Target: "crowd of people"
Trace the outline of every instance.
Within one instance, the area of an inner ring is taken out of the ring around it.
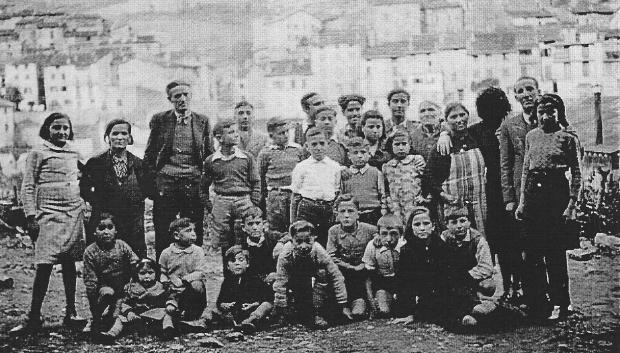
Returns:
[[[191,86],[175,80],[165,88],[173,109],[153,115],[144,160],[126,150],[133,142],[130,123],[120,118],[109,122],[104,132],[109,149],[82,165],[72,145],[73,131],[70,117],[57,112],[48,116],[39,131],[44,143],[29,154],[21,195],[30,234],[36,238],[34,259],[36,267],[30,311],[24,323],[10,331],[15,335],[36,333],[42,324],[41,310],[53,265],[61,263],[66,297],[65,326],[86,325],[75,309],[76,261],[84,260],[84,280],[92,317],[86,327],[97,340],[112,341],[126,331],[144,324],[168,339],[179,332],[217,326],[233,327],[248,334],[272,324],[300,323],[319,328],[348,321],[391,316],[404,325],[420,319],[449,327],[473,327],[488,321],[503,303],[518,309],[533,320],[565,318],[571,310],[565,249],[570,245],[566,220],[573,218],[581,184],[579,140],[567,121],[563,100],[555,94],[541,94],[536,79],[522,76],[514,84],[514,94],[523,111],[513,115],[505,91],[491,86],[480,93],[475,103],[480,123],[469,124],[470,113],[462,103],[448,103],[444,109],[430,101],[420,103],[418,121],[406,118],[411,98],[407,90],[395,89],[386,96],[392,117],[385,118],[376,110],[363,111],[364,97],[351,94],[337,99],[347,126],[336,132],[336,113],[317,92],[304,95],[300,103],[308,119],[289,137],[290,125],[279,116],[267,120],[268,138],[253,127],[253,106],[244,100],[234,107],[234,117],[219,119],[212,127],[207,117],[190,111]],[[209,268],[203,247],[206,218],[212,221],[211,246],[221,249],[224,279],[213,310],[207,310],[206,274]],[[144,235],[144,199],[152,198],[156,259],[148,258]],[[492,276],[499,265],[504,287],[498,290]],[[86,203],[93,209],[88,220],[83,217]]]

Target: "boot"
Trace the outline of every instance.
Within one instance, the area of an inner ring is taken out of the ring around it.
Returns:
[[[82,328],[87,324],[87,319],[84,318],[78,315],[75,309],[67,309],[66,312],[65,316],[63,319],[63,325],[67,327]]]
[[[9,336],[16,336],[33,335],[39,332],[42,326],[43,321],[40,315],[35,315],[38,317],[34,318],[30,314],[24,323],[17,326],[13,328],[9,331]]]

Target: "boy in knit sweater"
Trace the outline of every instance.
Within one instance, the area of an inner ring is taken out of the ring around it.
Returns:
[[[106,318],[112,319],[118,315],[120,309],[118,305],[123,296],[123,288],[131,280],[131,273],[132,263],[137,262],[138,258],[127,243],[115,237],[117,233],[112,214],[102,212],[100,221],[95,230],[95,236],[96,242],[89,245],[84,252],[84,281],[93,319],[91,328],[92,332],[96,337],[102,330],[104,313],[107,313]]]
[[[343,315],[350,320],[352,319],[351,312],[347,305],[347,293],[342,273],[323,247],[315,241],[316,234],[315,227],[307,221],[298,221],[291,225],[290,231],[292,240],[284,245],[279,255],[276,270],[276,279],[273,285],[274,293],[274,317],[278,323],[283,323],[288,319],[299,321],[307,325],[313,325],[319,328],[324,328],[329,325],[324,316],[330,312],[334,300],[341,309]]]
[[[291,176],[294,166],[304,159],[304,151],[300,145],[289,142],[288,124],[282,118],[274,117],[267,122],[267,128],[272,144],[263,148],[258,155],[258,160],[261,185],[261,204],[266,212],[269,229],[275,239],[287,233],[290,221],[290,207],[291,191],[288,187],[291,183]]]
[[[349,139],[347,144],[348,156],[352,164],[348,169],[349,173],[344,173],[342,179],[341,192],[344,194],[351,194],[359,203],[359,221],[373,225],[376,225],[379,218],[387,212],[384,177],[382,172],[368,164],[370,156],[368,142],[360,137],[354,137]]]
[[[355,319],[363,317],[366,312],[365,292],[364,288],[366,275],[365,268],[362,258],[367,245],[377,233],[376,226],[358,221],[359,217],[359,204],[355,198],[349,194],[341,194],[336,201],[335,207],[339,224],[333,226],[329,229],[328,236],[327,251],[345,277],[345,282],[352,313]]]
[[[221,247],[222,256],[228,248],[238,242],[233,231],[235,220],[240,220],[245,212],[254,205],[258,206],[260,202],[260,179],[254,158],[249,154],[237,148],[240,140],[237,122],[231,119],[223,119],[218,121],[213,130],[213,134],[220,144],[220,150],[207,157],[204,162],[202,183],[205,191],[212,185],[215,194],[212,205],[207,202],[207,210],[212,214],[214,233],[212,244],[213,248]],[[223,264],[225,270],[227,264]]]
[[[171,293],[166,304],[166,312],[174,318],[185,320],[195,320],[201,317],[207,303],[205,277],[208,267],[203,249],[194,244],[196,237],[195,227],[189,218],[180,218],[171,223],[169,231],[175,242],[165,249],[160,256],[159,262],[161,270],[160,282],[170,289]]]

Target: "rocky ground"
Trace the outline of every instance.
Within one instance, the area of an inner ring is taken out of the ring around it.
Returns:
[[[282,352],[286,351],[309,352],[620,352],[620,256],[606,255],[595,255],[586,261],[569,260],[572,300],[579,312],[564,322],[542,326],[504,321],[492,329],[472,333],[450,333],[435,325],[421,324],[406,327],[391,324],[389,320],[368,321],[339,326],[322,331],[310,331],[300,327],[274,328],[250,337],[241,337],[240,342],[225,338],[231,331],[216,331],[205,334],[188,334],[169,342],[162,342],[151,336],[130,335],[121,339],[113,346],[94,345],[84,334],[67,330],[61,326],[64,297],[61,274],[55,270],[43,309],[46,325],[37,337],[17,339],[8,337],[8,330],[20,322],[28,309],[34,270],[32,263],[33,249],[23,246],[18,239],[7,237],[0,239],[0,275],[14,279],[12,288],[0,289],[0,352],[7,352],[182,352],[206,351],[237,352]],[[215,300],[221,279],[221,261],[219,255],[211,254],[209,258],[213,271],[209,273],[208,289],[210,302]],[[83,315],[89,314],[83,283],[78,280],[78,311]],[[209,348],[216,344],[213,339],[223,344],[221,348]]]

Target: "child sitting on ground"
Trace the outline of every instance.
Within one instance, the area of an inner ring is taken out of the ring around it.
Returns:
[[[437,301],[432,309],[440,323],[450,326],[460,323],[464,326],[476,326],[479,320],[493,312],[497,306],[488,296],[492,296],[495,290],[495,285],[492,278],[494,271],[489,246],[481,233],[471,227],[468,211],[466,208],[455,208],[447,212],[445,217],[448,229],[441,233],[438,240],[431,245],[431,261],[437,264],[436,289],[436,295]]]
[[[401,313],[406,316],[395,320],[394,323],[408,324],[413,322],[414,318],[433,316],[433,312],[422,312],[418,307],[425,308],[429,306],[425,304],[429,300],[434,300],[434,283],[436,275],[435,265],[431,260],[431,248],[432,242],[438,240],[434,225],[431,219],[430,212],[427,208],[419,206],[412,212],[405,229],[404,238],[406,242],[400,249],[400,260],[397,272],[397,296]]]
[[[132,250],[128,244],[121,240],[116,238],[117,233],[112,215],[105,212],[101,214],[99,222],[95,230],[95,243],[90,244],[86,249],[83,256],[84,266],[84,282],[92,316],[91,332],[96,339],[102,330],[104,325],[118,316],[120,308],[117,303],[122,299],[124,286],[130,281],[132,264],[138,261],[138,257]]]
[[[196,239],[195,226],[189,218],[180,218],[171,223],[169,229],[170,235],[175,241],[161,253],[159,261],[161,269],[161,282],[170,289],[171,293],[166,304],[166,312],[176,319],[191,321],[199,319],[202,315],[207,303],[207,299],[205,283],[205,277],[208,267],[203,249],[194,244]]]
[[[349,301],[353,317],[357,319],[363,317],[366,312],[365,292],[364,288],[366,275],[365,267],[362,258],[367,245],[373,238],[377,232],[376,226],[358,221],[359,215],[359,205],[356,199],[350,194],[342,194],[336,200],[335,207],[339,224],[333,226],[329,229],[328,236],[327,251],[344,276]],[[352,139],[359,139],[355,137]]]
[[[382,170],[386,181],[387,199],[389,211],[399,217],[402,225],[406,222],[414,207],[428,201],[422,194],[422,178],[426,164],[423,156],[410,154],[410,137],[407,132],[400,129],[396,129],[392,136],[388,139],[387,146],[387,151],[395,157],[383,165]]]
[[[261,324],[273,307],[273,293],[270,287],[254,273],[250,271],[251,266],[249,263],[248,254],[240,245],[236,245],[226,250],[225,259],[230,275],[225,278],[221,286],[218,298],[216,304],[217,309],[214,313],[225,321],[226,324],[231,324],[246,334],[253,334],[256,330],[257,325]]]
[[[369,242],[366,246],[362,261],[364,262],[366,270],[368,270],[366,280],[366,290],[367,300],[371,308],[370,317],[386,317],[392,314],[394,298],[396,291],[396,273],[399,261],[399,252],[395,249],[399,239],[403,233],[403,226],[398,216],[392,214],[388,214],[380,218],[377,224],[378,230],[378,234],[373,241]]]
[[[260,279],[269,285],[272,285],[275,278],[275,260],[273,256],[275,241],[265,234],[265,223],[262,217],[263,215],[262,211],[259,207],[253,206],[244,214],[242,230],[245,235],[245,239],[241,246],[244,250],[248,252],[249,263],[248,274],[257,275]]]
[[[172,318],[165,310],[166,303],[169,293],[158,279],[160,275],[160,268],[156,261],[148,258],[143,258],[135,265],[133,277],[130,283],[125,286],[124,291],[124,297],[121,302],[120,307],[120,314],[116,319],[115,323],[107,332],[103,332],[102,335],[109,340],[113,340],[117,337],[128,327],[136,326],[141,324],[144,318],[160,322],[160,327],[164,339],[172,336],[174,332],[174,326]]]
[[[278,257],[276,275],[276,280],[273,285],[274,293],[274,316],[277,322],[281,324],[287,319],[297,320],[309,326],[313,325],[318,328],[324,328],[329,325],[325,317],[329,309],[329,301],[335,300],[346,318],[352,319],[351,312],[347,305],[347,293],[342,273],[323,247],[315,241],[316,235],[315,227],[311,223],[302,220],[291,224],[290,233],[292,240],[284,245]],[[327,291],[328,285],[328,279],[330,292]]]
[[[383,173],[376,168],[367,164],[370,157],[368,141],[360,137],[353,137],[348,140],[347,146],[348,152],[348,157],[352,164],[348,169],[348,173],[343,173],[341,191],[343,194],[347,193],[352,195],[359,203],[359,220],[362,222],[375,225],[380,217],[387,212],[385,189],[385,184]]]

